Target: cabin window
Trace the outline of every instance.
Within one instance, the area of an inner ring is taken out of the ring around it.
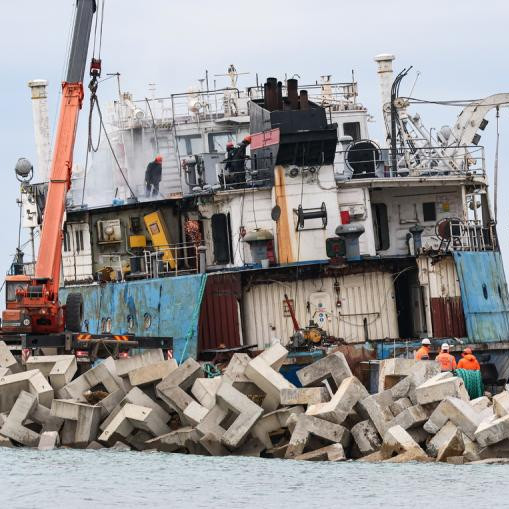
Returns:
[[[64,252],[70,252],[71,249],[70,244],[70,239],[69,234],[67,230],[64,230],[63,241],[63,248]]]
[[[230,141],[235,142],[234,138],[233,133],[223,132],[218,133],[209,133],[208,140],[209,152],[222,153],[226,153],[226,144]]]
[[[433,202],[422,203],[423,213],[423,221],[436,221],[436,204],[437,203]]]
[[[80,253],[79,252],[84,250],[84,245],[83,230],[79,229],[74,231],[75,232],[76,252]]]
[[[375,241],[375,247],[377,251],[381,251],[389,249],[390,245],[390,241],[387,208],[386,204],[381,203],[379,204],[374,204],[372,209]]]
[[[188,136],[181,136],[177,137],[179,157],[189,156],[197,154],[203,153],[203,144],[201,136],[197,135],[192,135]]]
[[[353,139],[353,141],[357,141],[361,139],[361,135],[360,124],[359,122],[347,122],[343,124],[343,134],[346,136],[351,136]]]
[[[233,258],[231,238],[230,215],[228,214],[214,214],[211,219],[212,235],[213,238],[214,254],[215,263],[220,264],[232,263]]]

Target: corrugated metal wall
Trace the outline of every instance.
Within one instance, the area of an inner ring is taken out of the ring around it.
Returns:
[[[110,320],[112,333],[117,334],[131,333],[142,336],[164,336],[173,337],[174,346],[173,353],[178,362],[190,356],[196,358],[197,350],[198,326],[199,313],[207,276],[202,274],[169,278],[85,286],[68,287],[60,289],[60,299],[64,303],[69,292],[78,292],[83,295],[84,305],[84,320],[88,320],[88,331],[95,334],[103,332],[102,321]],[[132,317],[133,328],[128,327],[128,317]]]
[[[419,281],[421,285],[427,286],[430,307],[432,330],[432,336],[436,338],[457,337],[466,337],[466,328],[459,282],[453,257],[447,256],[440,258],[433,258],[426,256],[420,256],[417,260],[419,271]]]
[[[469,339],[474,342],[482,342],[507,341],[509,337],[509,296],[500,252],[454,252],[454,258],[460,282],[463,305]]]
[[[343,339],[347,342],[366,341],[365,328],[367,328],[369,339],[398,338],[397,315],[394,294],[394,287],[391,273],[371,272],[362,274],[342,276],[337,278],[339,285],[339,296],[334,287],[335,278],[314,279],[296,282],[274,282],[256,285],[244,289],[242,308],[245,344],[257,344],[260,349],[270,344],[272,338],[277,338],[285,345],[294,331],[289,314],[284,311],[284,296],[285,292],[293,300],[297,319],[301,327],[305,326],[312,317],[318,323],[320,319],[317,308],[313,303],[320,302],[326,310],[323,327],[331,335]],[[340,306],[335,305],[339,299]]]
[[[241,345],[241,338],[239,318],[239,304],[241,297],[241,283],[239,274],[219,274],[208,276],[201,308],[199,327],[198,352],[208,349],[214,349],[223,343],[227,348]]]

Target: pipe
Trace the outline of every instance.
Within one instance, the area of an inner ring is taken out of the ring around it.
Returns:
[[[287,80],[287,88],[288,100],[290,105],[290,109],[297,110],[299,106],[298,101],[298,80],[293,78]]]
[[[309,110],[308,93],[306,90],[301,90],[300,93],[300,109],[304,111],[307,110]]]
[[[277,84],[277,109],[281,111],[283,110],[283,102],[282,87],[282,83],[280,80]]]

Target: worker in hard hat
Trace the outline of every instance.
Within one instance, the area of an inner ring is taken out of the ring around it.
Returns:
[[[424,338],[421,342],[421,347],[416,351],[414,356],[415,360],[429,360],[430,346],[431,344],[429,339],[428,338]]]
[[[454,371],[456,368],[456,361],[453,355],[452,356],[449,352],[450,347],[447,343],[443,343],[441,347],[441,351],[438,355],[435,360],[440,364],[441,370],[442,372],[449,371]]]
[[[246,153],[247,148],[251,142],[251,136],[247,134],[244,138],[233,151],[232,155],[232,159],[231,170],[233,174],[231,181],[231,183],[238,184],[244,184],[246,181],[246,171],[245,162],[248,157]]]
[[[162,174],[162,160],[163,160],[161,155],[157,155],[154,160],[149,163],[146,168],[145,177],[146,193],[148,197],[152,196],[156,196],[159,192],[159,185],[161,180]]]
[[[474,356],[470,347],[464,349],[462,355],[462,359],[458,363],[457,367],[460,369],[471,370],[475,371],[476,370],[480,370],[480,365],[476,357]]]

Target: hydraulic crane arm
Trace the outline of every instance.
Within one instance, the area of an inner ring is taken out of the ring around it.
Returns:
[[[53,296],[57,296],[60,280],[62,232],[62,226],[65,213],[65,200],[71,181],[73,154],[78,117],[82,105],[83,95],[83,81],[93,17],[96,7],[95,0],[77,0],[77,8],[66,80],[62,85],[62,98],[50,173],[50,179],[41,234],[38,256],[35,272],[35,279],[41,281],[47,281],[47,289]]]

